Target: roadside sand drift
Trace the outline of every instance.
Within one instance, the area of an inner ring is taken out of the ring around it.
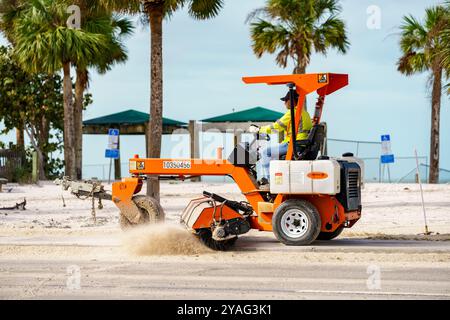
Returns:
[[[201,243],[195,236],[182,227],[169,224],[158,224],[156,225],[147,225],[131,229],[124,234],[122,244],[126,251],[134,255],[142,256],[163,255],[196,255],[200,254],[211,253],[212,251]]]

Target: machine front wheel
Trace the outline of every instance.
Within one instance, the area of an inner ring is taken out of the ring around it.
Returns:
[[[331,240],[337,237],[342,233],[344,229],[344,225],[340,225],[335,231],[331,232],[320,232],[318,237],[317,240]]]
[[[233,238],[227,240],[221,241],[214,240],[212,237],[212,233],[210,229],[203,229],[199,230],[197,235],[202,243],[211,249],[217,251],[226,251],[233,247],[235,243],[238,238],[237,236]]]
[[[321,218],[316,208],[310,203],[304,200],[290,199],[281,204],[275,211],[272,220],[273,232],[279,241],[286,245],[291,245],[295,246],[308,245],[317,239],[321,229]]]
[[[134,196],[132,200],[140,210],[141,215],[138,223],[134,223],[130,222],[124,213],[120,212],[119,221],[121,228],[125,230],[136,226],[148,224],[153,224],[161,222],[164,222],[165,216],[163,208],[160,205],[154,198],[144,195],[138,195]]]

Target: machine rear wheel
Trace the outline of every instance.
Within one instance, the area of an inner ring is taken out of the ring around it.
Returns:
[[[164,222],[165,216],[164,211],[158,202],[153,198],[148,196],[142,195],[137,195],[139,196],[134,196],[132,200],[140,210],[141,215],[138,223],[133,223],[120,211],[119,221],[121,228],[124,230],[137,226],[147,224],[153,224],[157,223]]]
[[[292,199],[284,202],[276,209],[272,219],[273,232],[279,241],[286,245],[291,245],[298,246],[311,244],[319,235],[321,228],[321,218],[316,208],[310,203],[304,200]]]
[[[211,249],[215,250],[216,251],[226,251],[233,247],[235,243],[238,238],[237,236],[233,238],[227,240],[221,241],[214,240],[212,237],[212,233],[210,229],[203,229],[198,231],[198,236],[202,243]]]
[[[339,236],[343,231],[345,226],[341,225],[335,231],[331,232],[320,232],[318,237],[317,240],[331,240]]]

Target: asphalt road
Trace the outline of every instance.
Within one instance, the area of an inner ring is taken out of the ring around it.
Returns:
[[[420,253],[449,254],[450,242],[408,241],[346,239],[329,242],[319,242],[307,247],[286,247],[271,238],[244,237],[238,241],[235,262],[232,257],[225,262],[201,259],[203,257],[161,260],[125,261],[86,258],[80,254],[79,258],[43,259],[11,258],[0,257],[0,299],[199,299],[450,299],[450,269],[431,264],[399,263],[380,267],[371,263],[340,264],[335,261],[316,263],[285,263],[282,257],[313,252],[319,255],[334,252],[354,255],[372,253],[376,255],[415,254]],[[0,246],[10,245],[23,246],[67,246],[71,251],[94,244],[85,238],[83,243],[76,243],[76,239],[63,243],[57,241],[50,243],[43,237],[39,239],[9,239],[9,245],[4,238],[0,239]],[[267,259],[255,262],[245,256],[255,253]],[[115,247],[110,242],[96,242],[97,248]]]
[[[213,265],[209,263],[186,263],[176,265],[169,263],[143,263],[80,261],[14,261],[1,259],[0,263],[1,267],[0,280],[1,285],[0,298],[5,299],[150,299],[450,299],[450,274],[448,269],[442,268],[396,267],[380,270],[380,283],[369,279],[367,267],[326,265],[316,266],[284,266],[243,264]],[[72,281],[78,272],[68,272],[71,265],[79,266],[80,282]]]

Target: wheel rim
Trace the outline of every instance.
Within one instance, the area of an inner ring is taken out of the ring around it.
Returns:
[[[309,225],[309,221],[307,215],[299,209],[291,209],[286,211],[282,217],[281,222],[281,226],[284,233],[288,236],[292,238],[297,238],[301,237],[308,231]]]

